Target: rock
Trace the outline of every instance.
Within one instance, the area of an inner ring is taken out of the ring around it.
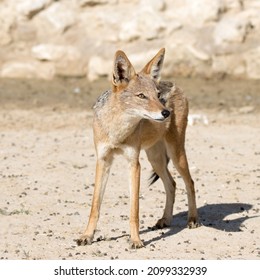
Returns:
[[[40,45],[33,46],[31,51],[33,56],[38,59],[41,60],[53,61],[57,61],[61,59],[77,60],[81,60],[81,55],[79,51],[76,47],[70,46],[61,45],[45,44],[40,44]]]
[[[141,35],[141,33],[139,29],[138,24],[136,20],[132,20],[132,21],[127,22],[122,26],[120,31],[119,34],[119,40],[126,42],[130,42],[139,39],[139,38]]]
[[[51,64],[41,63],[29,60],[25,61],[10,61],[1,66],[0,75],[3,78],[36,78],[49,80],[53,78],[55,73],[55,69],[53,65]]]
[[[248,78],[253,79],[260,79],[260,47],[255,48],[245,53],[244,54],[243,56],[245,61],[246,67],[246,73]]]
[[[80,77],[84,77],[86,74],[87,63],[83,58],[82,60],[82,55],[76,47],[72,46],[59,45],[45,44],[41,44],[33,47],[31,51],[34,57],[41,61],[50,61],[54,62],[56,75],[67,77],[71,76]]]
[[[19,3],[18,2],[17,9],[18,13],[30,19],[31,18],[41,11],[53,2],[53,0],[36,0],[32,1],[30,0],[26,0]]]
[[[56,32],[57,31],[58,33],[62,33],[64,32],[76,23],[76,15],[70,8],[70,7],[62,2],[55,2],[41,13],[41,17],[42,17],[49,22]]]
[[[10,12],[10,8],[9,10],[8,7],[2,6],[0,2],[0,27],[1,25],[0,32],[0,46],[3,46],[7,45],[12,42],[12,38],[11,31],[13,24],[14,26],[15,20],[15,14]]]
[[[211,61],[211,57],[208,53],[197,46],[195,41],[190,33],[186,33],[186,35],[181,38],[180,42],[174,39],[174,35],[168,38],[167,39],[166,59],[165,60],[163,69],[163,73],[168,76],[178,76],[189,77],[193,76],[197,74],[201,76],[208,77],[211,73],[211,69],[207,69],[206,65]],[[204,70],[206,66],[207,71]],[[173,42],[176,41],[176,43]]]
[[[82,58],[82,54],[76,47],[72,46],[45,44],[44,44],[33,46],[31,51],[33,56],[34,57],[41,61],[50,61],[54,62],[56,75],[66,77],[82,77],[86,76],[87,60]]]
[[[94,56],[90,58],[88,65],[88,70],[87,77],[89,81],[93,81],[98,79],[98,78],[111,75],[112,69],[112,60],[104,59],[99,56]]]
[[[160,37],[160,33],[166,28],[166,24],[161,16],[152,9],[149,5],[148,7],[138,9],[138,10],[134,17],[129,21],[124,23],[121,28],[119,32],[119,40],[126,42],[130,42],[142,37],[143,39],[150,40]]]
[[[199,27],[209,22],[218,20],[221,9],[222,8],[221,1],[217,0],[210,0],[212,1],[204,0],[197,1],[181,0],[175,0],[173,5],[172,6],[172,14],[173,18],[175,18],[179,19],[182,23],[186,25],[199,26]]]
[[[250,24],[249,20],[241,14],[240,16],[236,14],[236,17],[231,16],[225,17],[216,25],[213,36],[215,44],[218,45],[222,45],[226,43],[241,43],[245,40],[248,28]]]

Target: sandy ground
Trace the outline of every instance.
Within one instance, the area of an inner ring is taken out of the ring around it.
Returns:
[[[85,81],[77,80],[51,82],[2,80],[0,92],[0,184],[1,189],[0,204],[0,259],[256,259],[260,260],[260,167],[259,86],[255,83],[230,81],[218,82],[191,80],[178,82],[184,89],[187,85],[187,94],[190,98],[190,114],[204,114],[208,121],[208,126],[199,119],[194,125],[188,127],[186,147],[192,175],[195,182],[199,215],[202,226],[192,230],[186,228],[187,212],[187,200],[183,182],[172,166],[170,168],[177,182],[177,194],[171,228],[153,231],[149,228],[162,216],[165,199],[163,185],[158,180],[152,187],[147,184],[151,169],[143,153],[141,155],[142,174],[140,200],[141,238],[145,244],[144,248],[136,250],[129,249],[128,241],[129,223],[129,192],[126,178],[127,166],[124,158],[117,158],[112,168],[105,195],[95,241],[91,246],[77,247],[74,240],[81,235],[86,225],[90,208],[93,189],[95,161],[91,124],[92,114],[90,108],[98,92],[107,85],[107,81],[88,86]]]

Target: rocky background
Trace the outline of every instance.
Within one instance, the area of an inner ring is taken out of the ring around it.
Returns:
[[[139,68],[162,47],[166,47],[167,54],[165,62],[164,74],[168,76],[179,75],[187,77],[198,76],[207,78],[227,76],[246,79],[260,79],[260,0],[109,0],[0,0],[0,77],[11,77],[51,79],[56,76],[69,77],[86,77],[91,81],[110,74],[114,52],[118,49],[123,49],[129,56],[134,65]]]

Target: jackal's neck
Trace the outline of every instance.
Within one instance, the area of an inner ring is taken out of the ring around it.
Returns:
[[[112,146],[117,146],[124,143],[129,136],[136,130],[140,122],[140,117],[128,113],[124,110],[123,105],[120,100],[109,91],[103,94],[98,100],[94,107],[94,129],[99,130],[98,134],[103,138],[105,142],[109,142]]]

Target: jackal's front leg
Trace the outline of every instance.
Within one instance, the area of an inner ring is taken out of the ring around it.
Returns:
[[[130,200],[131,198],[130,205],[131,209],[130,216],[130,239],[131,245],[130,243],[131,248],[140,248],[144,246],[139,236],[139,202],[140,180],[140,164],[138,160],[135,160],[137,161],[131,163],[130,184],[131,191]]]
[[[92,243],[97,225],[98,219],[99,219],[100,209],[108,177],[111,163],[110,161],[103,159],[99,159],[97,160],[96,169],[95,186],[90,215],[87,227],[83,235],[78,239],[76,241],[79,246],[82,245],[89,245]]]

